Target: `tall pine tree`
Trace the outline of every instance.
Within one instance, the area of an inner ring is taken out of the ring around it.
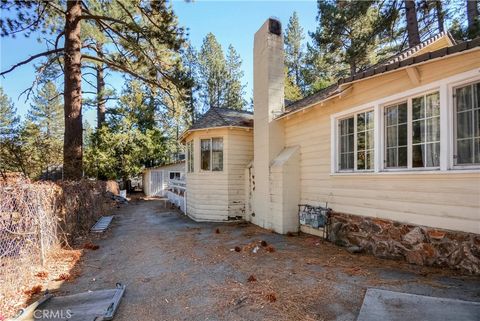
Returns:
[[[285,85],[285,93],[287,99],[294,100],[300,98],[305,93],[306,87],[304,79],[305,59],[304,47],[303,42],[305,38],[304,32],[301,26],[297,12],[294,11],[287,26],[285,34],[285,64],[287,69]]]
[[[200,91],[200,96],[203,106],[204,113],[210,108],[225,108],[242,109],[247,105],[243,97],[244,93],[244,86],[241,80],[243,73],[241,69],[241,61],[240,57],[231,44],[228,49],[227,57],[226,58],[220,44],[211,32],[204,38],[202,46],[198,54],[198,64]]]

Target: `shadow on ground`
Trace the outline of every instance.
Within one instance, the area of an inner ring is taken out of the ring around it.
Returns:
[[[460,275],[453,271],[409,265],[403,262],[383,260],[366,255],[352,254],[317,238],[304,235],[290,237],[275,234],[250,224],[196,223],[174,210],[165,208],[165,202],[158,200],[138,200],[118,210],[110,229],[97,243],[100,247],[95,251],[87,251],[77,267],[78,277],[62,284],[58,294],[72,294],[90,290],[112,288],[117,281],[127,285],[127,289],[114,320],[343,320],[356,320],[366,289],[372,287],[417,294],[475,301],[480,301],[480,278]]]

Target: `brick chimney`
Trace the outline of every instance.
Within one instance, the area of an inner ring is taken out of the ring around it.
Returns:
[[[254,157],[255,189],[253,197],[253,210],[255,214],[252,218],[252,222],[265,228],[273,228],[273,222],[271,200],[270,167],[273,160],[284,148],[284,130],[282,124],[273,119],[283,111],[284,105],[284,46],[281,23],[277,19],[269,18],[255,34],[254,43],[254,90],[253,94],[254,100]]]

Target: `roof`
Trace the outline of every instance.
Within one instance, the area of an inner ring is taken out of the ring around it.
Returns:
[[[227,127],[231,126],[236,127],[253,127],[253,113],[245,111],[237,110],[226,108],[210,108],[207,112],[190,127],[187,131],[210,128],[221,127]]]
[[[227,108],[211,108],[202,116],[188,129],[181,135],[180,140],[181,141],[184,139],[186,134],[191,131],[204,129],[226,127],[240,127],[253,128],[253,113],[248,111],[238,110]]]
[[[426,62],[430,60],[436,59],[455,54],[475,48],[480,47],[480,37],[472,40],[456,44],[433,51],[414,55],[427,46],[432,43],[433,39],[438,39],[436,36],[422,43],[415,47],[409,49],[388,59],[384,62],[373,66],[357,73],[352,76],[338,80],[338,82],[315,93],[285,106],[285,112],[278,117],[282,117],[301,109],[309,107],[323,100],[339,95],[342,91],[342,86],[364,79],[388,72]],[[440,36],[446,36],[441,33]]]

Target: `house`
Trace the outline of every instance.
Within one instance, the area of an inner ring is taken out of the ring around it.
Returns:
[[[239,216],[260,226],[281,233],[312,230],[300,225],[299,205],[330,207],[333,211],[327,225],[329,239],[339,244],[358,247],[379,256],[405,259],[411,263],[460,267],[475,274],[480,272],[480,39],[457,43],[446,33],[442,33],[386,61],[356,74],[301,100],[285,104],[283,39],[280,22],[269,18],[257,32],[254,39],[254,128],[229,120],[228,114],[242,123],[251,117],[247,114],[225,110],[212,110],[181,137],[187,148],[187,214],[197,220],[224,220]]]

